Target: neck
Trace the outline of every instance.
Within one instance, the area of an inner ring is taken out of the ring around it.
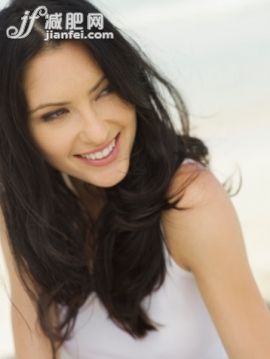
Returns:
[[[97,187],[82,181],[76,178],[67,176],[68,178],[64,180],[68,186],[76,195],[80,200],[83,206],[92,219],[95,221],[97,220],[100,213],[106,202],[106,194],[104,188]]]

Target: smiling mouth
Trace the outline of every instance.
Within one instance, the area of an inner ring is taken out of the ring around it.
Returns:
[[[97,164],[104,165],[110,163],[110,161],[114,159],[116,156],[119,150],[119,143],[120,131],[115,138],[109,144],[109,145],[102,150],[89,153],[75,155],[75,158],[76,157],[91,164]]]
[[[117,138],[118,138],[120,133],[118,133],[115,137],[105,148],[105,145],[102,149],[90,152],[87,152],[83,154],[74,155],[76,156],[80,156],[79,157],[88,159],[92,160],[96,160],[103,159],[109,156],[112,152],[116,144]]]

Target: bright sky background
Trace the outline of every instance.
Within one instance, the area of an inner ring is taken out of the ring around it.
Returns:
[[[233,199],[241,222],[251,265],[264,297],[270,299],[270,238],[269,231],[270,195],[270,140],[270,103],[269,99],[270,89],[270,0],[148,0],[138,1],[116,0],[95,0],[94,2],[113,21],[140,44],[156,65],[176,84],[186,101],[191,115],[191,126],[193,133],[201,137],[210,148],[212,161],[212,170],[220,180],[224,180],[239,167],[243,177],[242,191]],[[0,359],[7,359],[7,355],[12,352],[11,332],[8,314],[7,295],[1,283],[1,272],[4,268],[0,261]],[[0,0],[0,8],[8,2]],[[234,185],[238,185],[236,171]]]

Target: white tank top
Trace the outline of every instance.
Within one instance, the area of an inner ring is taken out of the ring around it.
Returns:
[[[229,359],[226,353],[200,294],[193,274],[179,267],[170,255],[164,244],[164,249],[167,265],[167,272],[164,283],[159,290],[144,298],[142,305],[152,320],[164,325],[157,331],[150,331],[145,338],[135,340],[127,333],[119,328],[108,318],[107,313],[102,304],[93,292],[79,312],[74,329],[72,338],[64,344],[61,358],[84,359]]]
[[[64,343],[61,358],[84,359],[230,359],[226,353],[199,291],[193,274],[177,265],[164,244],[163,246],[166,262],[166,276],[163,285],[156,291],[144,298],[142,305],[151,319],[155,322],[161,324],[157,331],[148,332],[147,336],[141,339],[134,339],[126,332],[118,327],[110,320],[104,307],[97,297],[93,292],[78,313],[71,339]]]

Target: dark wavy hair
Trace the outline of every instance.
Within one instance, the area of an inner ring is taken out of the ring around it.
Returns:
[[[184,185],[175,201],[168,194],[168,188],[173,176],[185,158],[192,158],[207,168],[209,164],[207,147],[200,139],[190,136],[188,114],[184,101],[174,86],[156,70],[142,50],[107,19],[104,20],[104,31],[113,32],[114,40],[78,40],[96,60],[116,93],[122,98],[135,106],[137,117],[137,132],[131,154],[130,167],[126,177],[115,186],[101,190],[72,177],[70,179],[76,191],[67,185],[61,173],[47,163],[31,136],[28,125],[28,106],[23,88],[25,66],[41,51],[59,46],[66,40],[56,40],[44,41],[44,18],[40,17],[35,23],[30,35],[22,39],[9,39],[6,35],[6,29],[13,24],[19,28],[25,10],[33,11],[38,5],[45,5],[50,13],[61,12],[74,12],[91,13],[100,11],[85,0],[15,0],[0,12],[0,163],[1,205],[8,231],[10,247],[23,283],[36,306],[40,326],[51,343],[54,358],[58,347],[71,336],[78,311],[90,294],[95,292],[105,307],[112,321],[135,338],[141,338],[156,327],[141,306],[142,299],[161,286],[164,280],[166,271],[163,249],[164,240],[160,224],[162,211],[174,208],[183,194]],[[54,304],[67,308],[65,315],[54,324],[48,314]],[[96,202],[96,195],[103,195],[106,201],[97,219],[93,218],[92,211]],[[172,106],[181,124],[180,130],[173,125]]]

